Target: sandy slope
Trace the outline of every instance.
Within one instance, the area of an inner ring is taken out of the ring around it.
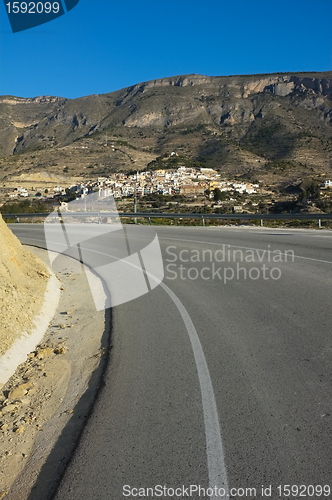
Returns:
[[[21,336],[22,332],[26,331],[30,332],[34,326],[33,319],[40,311],[44,302],[44,295],[50,275],[47,268],[40,259],[25,249],[4,223],[0,214],[0,356],[5,353],[15,340]]]

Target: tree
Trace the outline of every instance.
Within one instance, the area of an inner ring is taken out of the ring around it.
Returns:
[[[225,201],[227,198],[226,194],[218,189],[220,188],[215,188],[213,192],[214,200],[216,202],[221,201]]]

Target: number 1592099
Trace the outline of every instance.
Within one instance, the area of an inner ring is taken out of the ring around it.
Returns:
[[[59,13],[60,7],[59,2],[44,2],[46,3],[38,2],[21,2],[15,1],[13,2],[8,2],[6,5],[8,14],[19,14],[17,13],[26,14],[41,14],[45,13],[48,14],[52,13],[56,14]]]
[[[307,497],[305,498],[312,497],[326,497],[330,496],[331,492],[331,487],[328,485],[300,485],[280,485],[276,488],[280,497]]]

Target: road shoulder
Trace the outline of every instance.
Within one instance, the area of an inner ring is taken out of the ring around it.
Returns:
[[[4,386],[0,398],[0,466],[1,470],[0,483],[0,499],[13,500],[43,500],[51,498],[70,458],[91,411],[102,377],[106,364],[110,338],[110,311],[96,311],[91,293],[84,272],[80,274],[73,273],[73,260],[62,257],[61,266],[57,272],[61,294],[57,310],[41,342]],[[29,248],[48,265],[47,251],[41,249]]]

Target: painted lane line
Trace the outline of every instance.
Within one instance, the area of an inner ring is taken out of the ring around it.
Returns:
[[[159,240],[165,240],[185,242],[203,244],[214,245],[219,246],[226,245],[232,248],[247,249],[245,250],[263,251],[267,249],[248,247],[236,245],[231,245],[224,243],[208,242],[206,241],[192,240],[176,238],[170,238],[158,236]],[[323,263],[332,264],[332,261],[328,261],[320,259],[311,258],[297,255],[294,254],[294,257],[300,259],[318,262]],[[32,241],[41,241],[45,243],[45,240],[38,239],[32,238],[28,238]],[[285,256],[285,253],[280,253],[280,255]],[[108,254],[102,254],[108,256]],[[273,252],[273,250],[270,251]]]
[[[176,295],[162,282],[159,286],[169,295],[179,312],[186,327],[189,337],[194,355],[200,385],[204,418],[206,442],[206,447],[209,481],[209,488],[225,489],[226,495],[223,497],[210,496],[211,499],[220,498],[229,499],[227,475],[218,414],[212,382],[203,349],[194,325],[186,309]]]
[[[188,240],[176,238],[168,238],[160,237],[158,236],[159,240],[165,240],[185,242],[203,244],[220,246],[224,245],[230,248],[235,248],[248,250],[259,251],[266,251],[266,249],[262,248],[246,247],[244,246],[232,245],[225,243],[220,243],[203,241],[195,240]],[[312,258],[296,255],[294,253],[294,257],[300,259],[319,262],[323,263],[332,264],[332,261],[328,261],[319,259]],[[277,255],[287,256],[286,255],[286,253],[281,253]],[[273,250],[270,250],[271,253],[273,253]]]

